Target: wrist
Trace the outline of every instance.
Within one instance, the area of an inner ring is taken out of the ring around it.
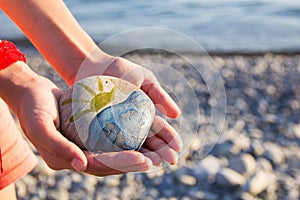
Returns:
[[[31,81],[32,80],[39,76],[34,72],[33,72],[27,64],[21,61],[19,61],[12,64],[8,67],[0,71],[0,97],[12,108],[15,113],[18,109],[19,102],[22,101],[22,95],[24,91],[24,89]]]
[[[93,50],[93,51],[86,55],[85,54],[85,58],[75,64],[72,70],[68,71],[71,73],[66,73],[62,74],[62,76],[66,82],[70,85],[71,85],[75,82],[84,78],[95,75],[99,75],[103,74],[108,66],[114,61],[115,57],[109,55],[104,52],[99,48],[98,47]]]

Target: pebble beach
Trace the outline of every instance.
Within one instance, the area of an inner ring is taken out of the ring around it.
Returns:
[[[250,200],[259,199],[279,199],[296,200],[300,198],[300,76],[300,54],[294,53],[256,53],[254,54],[212,54],[211,59],[222,75],[226,93],[226,117],[221,136],[210,152],[200,159],[197,155],[202,148],[200,137],[196,137],[181,157],[178,165],[161,168],[150,173],[133,173],[103,177],[98,177],[66,170],[56,171],[49,169],[36,152],[40,160],[39,165],[29,174],[16,183],[17,195],[20,200],[56,199],[61,200],[74,199],[116,200],[143,199],[147,200],[156,199],[211,199],[223,199],[227,200],[238,199]],[[124,57],[135,62],[140,63],[147,61],[160,63],[170,66],[182,74],[189,76],[184,62],[176,56],[157,52],[139,52],[126,55]],[[204,81],[190,75],[189,80],[197,96],[201,113],[200,131],[210,119],[209,92],[206,87]],[[50,79],[64,91],[67,87],[65,83],[39,54],[34,54],[28,57],[28,63],[37,73]],[[199,59],[199,55],[191,54],[188,57],[196,63]]]

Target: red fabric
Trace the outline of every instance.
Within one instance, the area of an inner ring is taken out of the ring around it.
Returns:
[[[6,68],[12,64],[18,61],[21,61],[26,62],[26,59],[25,54],[21,53],[17,47],[11,42],[3,40],[0,40],[0,70],[2,70]]]
[[[0,172],[3,173],[2,160],[2,152],[0,147],[0,168],[1,168]]]

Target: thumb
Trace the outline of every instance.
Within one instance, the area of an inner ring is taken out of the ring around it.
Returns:
[[[55,170],[66,169],[70,169],[75,170],[79,172],[85,171],[87,167],[87,159],[85,155],[81,149],[76,145],[63,136],[60,132],[57,131],[54,124],[53,124],[43,128],[39,128],[35,132],[39,134],[35,134],[34,139],[32,142],[36,147],[39,152],[49,167]]]

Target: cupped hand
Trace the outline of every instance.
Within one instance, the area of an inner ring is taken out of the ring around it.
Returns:
[[[150,159],[138,152],[131,151],[114,153],[92,154],[82,150],[73,143],[67,140],[59,131],[59,115],[57,103],[57,100],[62,93],[50,80],[40,76],[34,76],[21,84],[22,86],[17,87],[19,100],[15,110],[24,133],[36,148],[49,167],[56,170],[65,169],[70,169],[95,175],[100,176],[136,171],[147,171],[152,167],[152,163]]]
[[[99,62],[90,61],[86,60],[78,71],[77,76],[74,80],[77,81],[89,76],[98,75],[108,75],[124,79],[140,87],[151,99],[159,111],[166,116],[173,118],[177,118],[180,114],[180,110],[177,105],[159,83],[151,71],[141,66],[122,58],[107,56],[107,57],[99,59]],[[164,160],[172,164],[176,163],[178,159],[178,154],[176,153],[182,150],[182,141],[179,135],[163,118],[156,116],[153,123],[151,130],[145,142],[140,151],[145,155],[151,159],[154,165],[160,165],[163,159]]]

